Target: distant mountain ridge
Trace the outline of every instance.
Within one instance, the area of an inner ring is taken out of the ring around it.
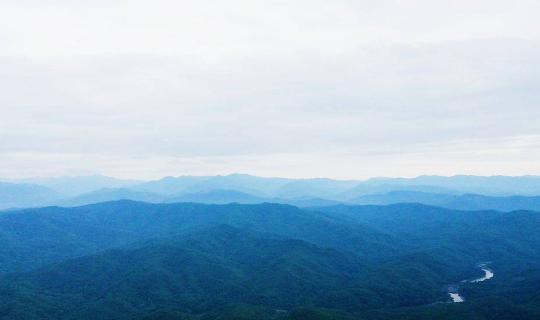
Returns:
[[[45,187],[63,196],[68,197],[74,196],[99,190],[105,188],[121,188],[133,186],[137,184],[143,183],[143,181],[133,180],[124,180],[101,175],[91,175],[89,176],[67,176],[61,177],[39,178],[13,179],[4,181],[15,183],[20,183],[37,185]]]
[[[156,181],[152,181],[135,186],[134,189],[138,190],[171,195],[183,193],[190,193],[207,192],[213,190],[232,190],[251,194],[262,197],[275,197],[292,198],[302,196],[308,196],[312,197],[323,196],[336,195],[357,184],[360,181],[344,181],[318,178],[308,179],[270,178],[253,176],[244,174],[232,174],[225,176],[206,176],[196,177],[192,176],[168,177]]]
[[[444,177],[434,176],[422,176],[415,178],[375,178],[364,181],[351,180],[347,181],[320,178],[310,179],[267,178],[242,174],[234,174],[225,176],[192,176],[168,177],[153,181],[122,180],[101,176],[25,179],[28,183],[5,183],[0,190],[0,209],[31,207],[38,207],[50,205],[73,206],[125,199],[155,203],[178,202],[193,202],[222,204],[235,202],[247,204],[269,202],[292,204],[304,207],[315,206],[324,206],[341,203],[356,204],[388,204],[404,202],[414,202],[456,209],[472,210],[491,209],[508,211],[521,209],[538,210],[540,207],[535,196],[540,196],[540,177],[533,176],[515,177],[487,177],[465,176]]]
[[[49,188],[43,186],[31,184],[14,183],[0,182],[0,209],[14,208],[21,207],[27,207],[29,203],[32,206],[42,206],[57,201],[61,196]]]
[[[498,196],[521,195],[540,195],[540,176],[527,175],[525,176],[475,176],[471,175],[439,176],[432,176],[424,175],[413,178],[372,178],[363,183],[367,185],[380,185],[389,184],[405,186],[413,186],[418,185],[431,186],[459,191],[459,193],[471,193]]]
[[[510,211],[523,210],[540,211],[540,196],[510,196],[502,197],[488,196],[476,194],[465,194],[461,195],[406,191],[393,191],[388,193],[382,194],[365,195],[351,200],[351,203],[369,205],[385,205],[401,203],[418,203],[446,208],[461,210],[489,210]]]

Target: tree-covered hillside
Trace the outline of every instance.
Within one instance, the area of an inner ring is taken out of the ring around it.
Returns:
[[[504,213],[493,211],[466,212],[414,204],[383,206],[332,206],[307,210],[287,205],[271,204],[257,205],[156,204],[128,201],[118,201],[73,208],[52,207],[6,212],[0,216],[0,319],[369,319],[434,318],[491,319],[486,308],[495,303],[508,311],[492,318],[505,320],[508,313],[525,316],[534,315],[539,309],[538,293],[540,289],[536,272],[540,270],[540,213],[524,211]],[[487,261],[497,276],[492,280],[475,284],[460,281],[480,277],[483,273],[476,265]],[[461,304],[451,304],[447,288],[457,285],[466,302]]]

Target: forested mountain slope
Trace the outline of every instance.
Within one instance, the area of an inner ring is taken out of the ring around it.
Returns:
[[[279,204],[239,205],[209,205],[190,203],[155,204],[130,201],[117,201],[72,208],[52,207],[5,212],[0,217],[0,319],[233,319],[249,315],[258,319],[397,319],[414,316],[427,319],[434,314],[439,316],[458,315],[465,319],[482,319],[485,306],[502,299],[518,314],[534,314],[538,308],[538,281],[533,275],[540,270],[540,214],[536,212],[459,211],[416,204],[401,204],[386,206],[336,206],[305,209]],[[462,305],[449,304],[448,286],[481,276],[482,272],[476,265],[486,260],[496,273],[495,279],[485,284],[461,284],[461,290],[467,301]],[[473,313],[467,308],[477,306]]]

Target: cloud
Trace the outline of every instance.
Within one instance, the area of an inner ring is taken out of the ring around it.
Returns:
[[[511,162],[525,173],[540,173],[532,159],[540,133],[535,120],[540,116],[539,99],[536,93],[540,75],[538,30],[530,13],[538,4],[525,1],[518,5],[505,2],[453,2],[452,8],[423,1],[400,2],[312,1],[264,1],[203,2],[159,1],[151,7],[140,1],[114,2],[21,1],[1,3],[0,18],[4,18],[8,27],[0,31],[0,40],[7,44],[0,61],[2,95],[0,99],[0,153],[4,176],[94,173],[139,177],[186,173],[224,173],[238,171],[268,175],[358,177],[370,175],[410,175],[426,173],[514,173]]]

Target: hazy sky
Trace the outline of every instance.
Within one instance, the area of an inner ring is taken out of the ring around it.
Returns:
[[[460,1],[310,0],[150,1],[0,0],[0,176],[7,178],[98,173],[120,177],[155,178],[167,175],[247,173],[267,176],[357,178],[376,176],[412,176],[422,174],[540,174],[540,1]]]

